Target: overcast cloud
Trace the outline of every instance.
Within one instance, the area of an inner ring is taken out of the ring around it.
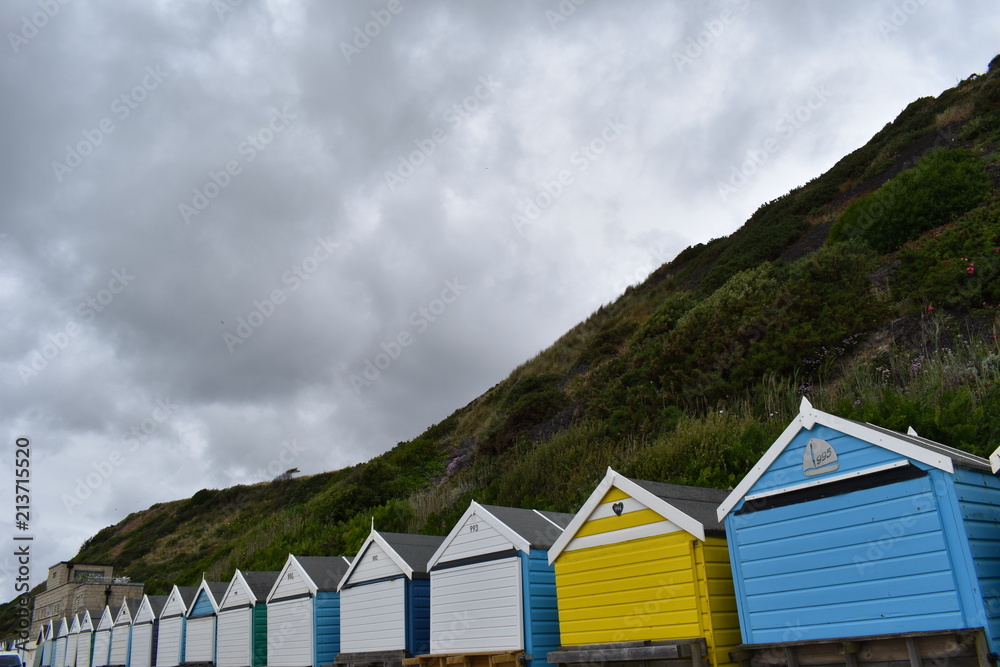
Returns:
[[[479,395],[575,324],[688,245],[731,233],[761,204],[822,173],[921,96],[935,95],[988,64],[1000,49],[997,2],[760,2],[521,1],[507,2],[304,2],[256,0],[120,2],[36,0],[0,3],[0,88],[3,100],[0,253],[3,335],[0,344],[0,422],[7,447],[0,471],[12,479],[16,437],[30,438],[33,584],[43,580],[47,566],[73,556],[83,540],[134,511],[209,488],[264,481],[293,466],[310,474],[361,462],[422,431]],[[767,156],[745,182],[729,180],[749,155]],[[13,499],[8,495],[0,540],[15,535]],[[5,557],[4,600],[13,596],[12,559]]]

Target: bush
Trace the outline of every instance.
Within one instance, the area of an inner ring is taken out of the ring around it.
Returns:
[[[861,238],[877,251],[884,253],[896,250],[899,246],[923,232],[950,222],[980,204],[991,190],[991,183],[983,166],[973,152],[965,149],[933,151],[919,161],[915,167],[903,172],[876,190],[862,197],[850,205],[832,227],[829,240],[834,243],[853,238]]]

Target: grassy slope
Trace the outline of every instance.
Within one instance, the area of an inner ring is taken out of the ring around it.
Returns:
[[[473,498],[485,502],[575,511],[609,465],[629,475],[678,483],[727,487],[736,483],[786,425],[804,394],[820,409],[902,430],[911,425],[922,435],[983,455],[1000,445],[1000,349],[997,344],[1000,261],[1000,57],[986,76],[972,77],[935,98],[917,99],[867,144],[841,160],[830,171],[761,208],[734,235],[691,247],[570,331],[485,394],[417,437],[366,463],[345,470],[267,484],[201,491],[189,499],[155,505],[97,533],[74,558],[109,563],[158,594],[173,584],[194,584],[205,571],[210,579],[228,579],[234,569],[278,569],[289,552],[305,555],[353,554],[367,533],[372,515],[380,529],[444,534]],[[964,193],[933,215],[938,197],[927,187],[954,178]],[[900,201],[921,200],[919,225],[938,225],[922,236]],[[897,240],[889,254],[875,252],[874,231],[891,230]],[[918,163],[933,148],[961,151]],[[832,225],[838,243],[826,243]]]

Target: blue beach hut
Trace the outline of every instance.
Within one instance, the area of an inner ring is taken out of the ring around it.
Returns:
[[[824,664],[824,653],[840,663],[906,661],[916,665],[929,658],[986,663],[990,653],[1000,653],[1000,485],[987,460],[918,436],[912,429],[906,434],[824,413],[803,399],[799,414],[717,510],[726,527],[744,647],[738,647],[733,656],[747,665],[768,651],[773,664]]]
[[[337,665],[376,667],[398,667],[403,659],[429,652],[430,586],[427,562],[443,541],[443,537],[385,532],[378,532],[373,528],[339,585],[341,600],[341,653],[336,660]]]
[[[210,582],[203,580],[196,593],[193,601],[187,612],[183,656],[183,663],[215,663],[216,658],[217,628],[217,618],[220,603],[228,587],[225,582]]]

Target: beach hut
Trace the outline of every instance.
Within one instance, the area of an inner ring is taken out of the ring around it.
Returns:
[[[215,663],[215,656],[218,606],[228,586],[225,582],[210,582],[203,580],[195,595],[194,600],[188,610],[186,624],[183,663]]]
[[[766,652],[777,664],[845,664],[875,662],[945,660],[951,665],[987,663],[989,653],[1000,653],[1000,604],[996,603],[1000,581],[1000,482],[992,474],[987,460],[917,436],[912,430],[905,434],[823,413],[804,399],[798,415],[718,509],[718,517],[725,520],[744,643],[734,657],[747,664]]]
[[[67,644],[66,653],[61,667],[75,667],[81,624],[81,618],[79,613],[75,613],[72,617],[67,638]]]
[[[152,667],[158,640],[160,615],[169,596],[163,595],[144,595],[139,605],[132,622],[131,639],[131,644],[129,652],[129,667]]]
[[[740,642],[739,624],[724,528],[715,516],[718,505],[727,497],[727,491],[630,479],[610,469],[548,553],[548,561],[554,565],[561,641],[560,649],[547,655],[551,664],[584,664],[606,662],[643,665],[646,661],[682,660],[719,666],[730,663],[729,651]]]
[[[298,557],[290,554],[267,598],[268,619],[267,634],[268,667],[318,667],[331,664],[340,652],[340,597],[337,586],[351,564],[347,557]]]
[[[997,474],[1000,470],[1000,447],[991,454],[989,461],[991,466],[991,470],[993,474]]]
[[[546,654],[559,646],[558,622],[553,569],[547,562],[547,552],[574,515],[533,510],[481,505],[473,501],[428,562],[431,586],[430,653],[405,660],[403,664],[418,664],[424,667],[443,667],[456,661],[465,661],[469,667],[520,663],[529,667],[546,664]]]
[[[106,667],[109,663],[112,631],[114,624],[114,616],[109,606],[105,605],[103,609],[99,620],[94,632],[94,646],[92,658],[92,667]]]
[[[56,628],[54,620],[50,620],[43,625],[42,646],[40,663],[41,667],[53,667],[53,657]]]
[[[134,598],[123,598],[123,602],[117,613],[112,630],[108,664],[113,666],[128,667],[131,638],[132,622],[142,600]]]
[[[160,614],[158,629],[158,638],[155,655],[155,667],[178,667],[184,660],[186,617],[187,611],[199,589],[198,587],[181,587],[174,585]]]
[[[77,641],[77,648],[75,662],[73,667],[92,667],[92,660],[94,645],[95,619],[100,620],[100,612],[95,610],[90,610],[84,609],[79,613],[80,623],[80,629]]]
[[[217,667],[264,667],[267,663],[267,596],[280,574],[276,571],[242,571],[237,569],[221,601],[218,616],[217,650]]]
[[[430,584],[427,563],[443,541],[443,537],[380,532],[373,528],[339,585],[341,597],[341,653],[336,660],[337,664],[353,666],[398,667],[404,658],[429,653],[430,611]]]
[[[66,617],[62,617],[55,626],[55,637],[53,645],[52,663],[53,667],[64,667],[67,646],[68,642],[69,624]]]

